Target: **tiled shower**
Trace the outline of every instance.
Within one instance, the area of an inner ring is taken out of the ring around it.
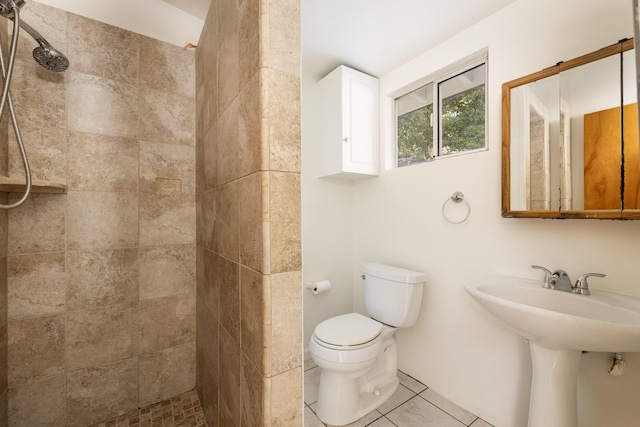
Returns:
[[[197,120],[198,275],[197,296],[197,388],[209,426],[302,426],[302,383],[300,175],[300,97],[299,0],[221,0],[212,2],[196,54]]]
[[[42,69],[29,58],[35,42],[22,32],[12,83],[12,92],[34,179],[66,182],[67,194],[35,194],[21,207],[9,212],[7,225],[1,228],[7,243],[1,246],[6,260],[7,294],[7,334],[7,390],[2,403],[10,426],[88,426],[195,388],[196,308],[195,159],[195,53],[190,51],[31,1],[23,9],[22,17],[69,57],[72,67],[62,75]],[[9,129],[8,168],[11,177],[23,175],[13,133]],[[9,194],[9,200],[16,200],[20,194]]]
[[[0,425],[88,426],[196,388],[209,426],[302,425],[299,47],[299,2],[295,0],[214,0],[196,53],[31,1],[22,10],[22,17],[69,57],[72,67],[62,75],[43,70],[29,58],[35,42],[22,34],[11,89],[34,178],[67,183],[67,194],[33,194],[24,206],[0,216]],[[5,120],[0,128],[0,173],[20,177],[22,172],[13,134]],[[0,193],[0,197],[15,201],[20,195]]]

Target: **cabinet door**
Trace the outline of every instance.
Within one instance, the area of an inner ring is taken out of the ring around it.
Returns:
[[[378,93],[378,82],[376,78],[344,67],[342,92],[343,97],[342,122],[343,139],[342,160],[343,171],[347,172],[376,175],[378,171],[378,139],[379,125],[378,114],[379,110]]]

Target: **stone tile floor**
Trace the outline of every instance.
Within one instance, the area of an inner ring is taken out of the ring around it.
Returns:
[[[394,394],[376,410],[348,426],[349,427],[461,427],[465,426],[476,427],[491,427],[491,425],[471,413],[442,397],[420,382],[400,371],[399,372],[400,384]],[[320,368],[310,359],[305,361],[304,384],[304,427],[322,427],[327,426],[317,418],[315,411],[320,373]]]
[[[179,395],[167,400],[145,407],[105,422],[96,424],[92,427],[199,427],[207,427],[204,415],[196,391],[193,390],[186,393]]]

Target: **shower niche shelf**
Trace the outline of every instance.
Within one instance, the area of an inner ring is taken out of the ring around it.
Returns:
[[[54,181],[34,180],[32,182],[31,193],[64,194],[67,190],[67,184],[60,182]],[[24,193],[26,186],[24,178],[11,178],[0,175],[0,191],[14,193]]]

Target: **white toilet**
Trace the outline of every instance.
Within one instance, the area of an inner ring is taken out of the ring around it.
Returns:
[[[339,426],[351,423],[377,408],[395,392],[399,382],[397,375],[397,348],[394,334],[397,328],[414,326],[420,311],[425,274],[377,263],[364,263],[363,269],[365,308],[371,318],[355,313],[337,316],[321,322],[315,329],[309,347],[312,358],[321,369],[321,373],[316,412],[319,419],[330,425]]]

